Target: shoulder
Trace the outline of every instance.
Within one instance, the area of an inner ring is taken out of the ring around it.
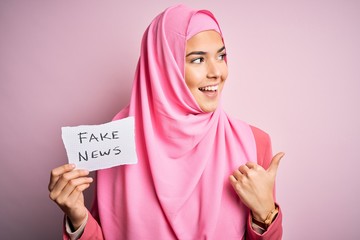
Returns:
[[[272,155],[271,144],[271,140],[269,134],[262,130],[256,127],[250,125],[250,127],[253,133],[256,145],[257,157],[257,163],[265,168],[267,168],[270,162]]]
[[[250,125],[249,125],[253,133],[256,143],[256,145],[265,145],[270,142],[270,138],[269,134],[262,130],[254,126]]]

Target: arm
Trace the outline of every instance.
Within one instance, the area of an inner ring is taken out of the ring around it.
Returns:
[[[71,223],[67,225],[72,227],[70,228],[74,231],[81,227],[87,221],[88,215],[88,211],[84,203],[84,198],[83,191],[87,189],[93,181],[92,177],[88,177],[89,172],[85,170],[75,169],[75,164],[66,164],[59,167],[55,168],[51,171],[50,179],[48,187],[50,193],[49,196],[52,201],[54,201],[65,214]]]
[[[257,151],[257,163],[267,170],[270,165],[272,157],[272,152],[271,141],[269,135],[259,129],[255,127],[251,126],[252,131],[253,131],[256,143]],[[281,208],[277,205],[279,209],[279,213],[267,230],[262,234],[257,233],[252,226],[252,217],[250,211],[249,214],[247,224],[247,228],[246,239],[264,239],[262,240],[269,239],[282,239],[282,213]],[[275,193],[274,189],[274,200],[276,200]]]
[[[104,239],[104,238],[100,224],[98,212],[97,190],[97,181],[95,181],[95,188],[94,197],[91,209],[92,210],[87,212],[87,217],[86,222],[84,222],[82,226],[79,227],[75,232],[71,231],[68,225],[70,225],[69,219],[65,216],[63,232],[63,239],[79,240],[84,239]]]
[[[92,177],[88,177],[89,172],[85,170],[75,169],[75,165],[71,164],[66,164],[52,170],[48,187],[50,193],[49,195],[50,199],[54,201],[65,214],[65,221],[63,235],[63,239],[77,239],[82,236],[86,239],[93,239],[94,236],[98,239],[103,239],[101,230],[96,221],[88,211],[84,203],[84,198],[83,191],[87,189],[93,181]],[[94,231],[98,233],[98,235],[94,235]],[[69,236],[68,232],[73,232]]]
[[[282,216],[281,209],[276,218],[271,218],[272,220],[271,225],[264,231],[255,226],[251,218],[256,218],[259,222],[263,222],[267,217],[275,208],[275,196],[274,192],[276,174],[280,160],[284,153],[278,153],[272,158],[271,144],[270,137],[264,132],[254,127],[251,127],[254,135],[257,149],[257,162],[249,162],[235,170],[233,174],[230,177],[230,181],[241,201],[250,209],[247,224],[246,239],[281,239],[282,233],[282,227],[281,222]]]

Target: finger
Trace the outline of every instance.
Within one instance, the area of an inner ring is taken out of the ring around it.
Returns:
[[[64,204],[66,202],[71,202],[71,198],[72,199],[75,197],[71,195],[75,194],[80,193],[90,186],[90,183],[94,182],[92,181],[94,180],[90,177],[82,177],[84,178],[79,178],[71,180],[66,186],[59,194],[59,195],[54,197],[52,196],[51,196],[53,200],[60,204]]]
[[[50,179],[48,187],[49,191],[51,191],[54,187],[59,178],[65,173],[71,171],[75,168],[75,165],[73,164],[66,164],[52,170],[51,172]]]
[[[232,175],[231,174],[229,178],[230,180],[230,181],[233,186],[237,183],[237,179]]]
[[[238,180],[233,176],[235,175],[230,175],[229,179],[232,186],[235,190],[236,190],[238,186]]]
[[[55,201],[59,206],[68,216],[71,215],[70,212],[80,206],[79,205],[78,203],[79,198],[83,198],[83,191],[87,189],[90,185],[91,184],[84,184],[79,186],[68,196],[63,198],[60,198]]]
[[[234,171],[232,175],[236,180],[236,181],[240,180],[243,176],[243,175],[238,169]]]
[[[256,169],[258,166],[259,165],[254,162],[247,162],[246,165],[249,169]]]
[[[60,193],[70,181],[74,181],[75,179],[84,177],[88,176],[89,172],[90,171],[84,170],[73,170],[73,171],[65,173],[59,177],[59,178],[52,190],[51,193],[52,198],[60,194]]]
[[[61,193],[68,184],[69,182],[71,183],[70,186],[74,184],[74,185],[79,184],[78,181],[74,181],[79,178],[81,179],[89,174],[89,171],[85,170],[73,170],[73,171],[65,173],[62,175],[61,176],[53,188],[50,193],[50,198],[54,200],[55,198],[56,200],[57,196],[61,194]]]
[[[85,184],[89,184],[93,182],[93,179],[90,177],[83,177],[81,178],[77,178],[69,181],[68,183],[61,192],[61,196],[62,195],[66,197],[70,195],[74,190],[75,189],[80,186]]]
[[[86,189],[90,187],[90,184],[83,184],[78,186],[71,192],[71,193],[68,197],[67,201],[70,203],[75,203],[81,195]]]
[[[281,158],[286,154],[282,152],[280,152],[278,153],[273,157],[269,167],[267,171],[271,173],[276,174]]]
[[[232,175],[230,175],[229,179],[232,186],[237,193],[240,193],[242,189],[241,188],[241,184],[239,184],[238,180]]]
[[[247,165],[241,165],[239,168],[239,170],[242,174],[247,175],[250,169],[249,168]]]

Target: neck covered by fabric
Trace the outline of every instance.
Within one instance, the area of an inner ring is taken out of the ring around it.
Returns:
[[[207,10],[196,11],[181,5],[169,8],[155,18],[143,35],[141,53],[136,72],[129,106],[121,111],[114,119],[115,120],[129,116],[135,116],[136,145],[139,163],[137,165],[125,166],[99,171],[98,176],[97,198],[100,218],[105,238],[118,239],[113,234],[129,239],[156,239],[156,236],[164,236],[157,239],[199,239],[207,236],[212,239],[225,230],[226,221],[231,221],[232,228],[240,237],[244,233],[246,209],[241,203],[231,187],[227,178],[236,168],[250,160],[256,160],[255,142],[250,127],[245,123],[228,117],[220,105],[214,112],[204,113],[199,107],[185,84],[184,75],[184,65],[186,40],[200,31],[213,30],[222,33],[214,16]]]

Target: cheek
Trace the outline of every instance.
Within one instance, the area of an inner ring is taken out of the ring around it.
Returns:
[[[185,69],[185,81],[187,85],[190,90],[193,88],[198,88],[200,83],[201,83],[201,71],[199,71],[199,69],[198,69],[189,68]]]
[[[222,70],[222,76],[221,77],[224,82],[227,78],[228,76],[228,69],[227,65],[225,65]]]

